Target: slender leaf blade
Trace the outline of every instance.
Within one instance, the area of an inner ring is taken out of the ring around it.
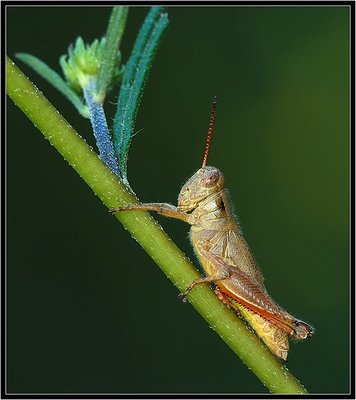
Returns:
[[[112,80],[115,70],[117,66],[115,62],[125,28],[128,14],[128,7],[115,6],[112,11],[109,22],[106,35],[105,36],[106,40],[102,56],[103,58],[100,66],[97,87],[97,95],[101,100],[102,103]]]
[[[143,24],[124,72],[118,103],[117,111],[114,118],[113,133],[113,140],[115,150],[124,179],[127,181],[127,168],[128,152],[134,129],[135,121],[141,98],[143,89],[155,55],[159,44],[168,25],[168,18],[167,14],[162,13],[162,7],[152,7]]]

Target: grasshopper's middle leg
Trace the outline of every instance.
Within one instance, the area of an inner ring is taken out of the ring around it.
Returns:
[[[166,203],[145,203],[138,205],[130,205],[112,209],[109,212],[114,213],[121,211],[141,210],[142,211],[154,211],[161,215],[168,217],[178,219],[190,223],[189,219],[190,215],[185,213],[181,211],[176,207],[170,204]]]

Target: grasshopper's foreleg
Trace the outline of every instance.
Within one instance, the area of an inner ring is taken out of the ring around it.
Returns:
[[[130,211],[134,210],[149,211],[154,211],[161,215],[168,217],[178,219],[190,223],[190,215],[185,213],[181,211],[176,207],[170,204],[166,203],[145,203],[138,205],[133,205],[125,206],[109,210],[112,214],[121,211]]]
[[[232,275],[228,272],[225,272],[227,273],[218,276],[212,277],[208,277],[200,278],[195,280],[189,285],[185,291],[179,294],[179,297],[184,301],[186,301],[186,297],[189,293],[196,285],[206,283],[212,283],[226,279],[230,277]]]

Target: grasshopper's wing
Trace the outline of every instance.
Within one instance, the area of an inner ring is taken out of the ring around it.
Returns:
[[[221,256],[228,265],[240,269],[245,274],[257,285],[262,289],[265,290],[263,283],[264,279],[261,271],[247,243],[241,234],[235,230],[229,230],[220,232],[210,239],[210,252],[217,256]]]
[[[267,320],[293,337],[298,340],[304,339],[313,333],[313,328],[302,321],[298,320],[275,303],[271,297],[267,293],[265,289],[256,284],[250,277],[239,268],[233,266],[229,263],[229,259],[213,253],[206,248],[203,243],[198,243],[199,252],[205,259],[205,263],[213,264],[218,275],[223,275],[228,273],[230,276],[223,280],[217,282],[218,289],[238,303]]]

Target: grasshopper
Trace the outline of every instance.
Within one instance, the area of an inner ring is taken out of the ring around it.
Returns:
[[[216,109],[216,98],[214,98],[202,166],[183,186],[178,197],[178,207],[165,203],[146,203],[139,205],[129,205],[112,210],[113,212],[120,211],[139,210],[154,211],[164,216],[178,219],[186,222],[191,225],[190,238],[192,245],[207,276],[193,281],[180,296],[184,299],[187,295],[196,285],[206,283],[213,284],[215,292],[226,305],[245,320],[270,350],[275,355],[286,362],[289,346],[288,336],[300,341],[312,335],[315,330],[307,323],[297,319],[282,308],[269,296],[265,288],[263,275],[248,245],[243,236],[238,222],[234,215],[222,172],[216,168],[206,165],[212,135]]]

